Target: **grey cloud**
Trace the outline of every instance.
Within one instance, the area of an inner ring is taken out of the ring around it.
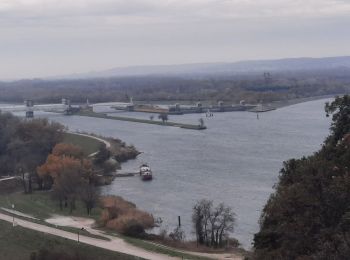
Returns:
[[[167,64],[201,62],[233,61],[246,59],[276,58],[306,56],[318,57],[349,54],[348,49],[350,42],[350,31],[347,25],[350,24],[349,11],[350,1],[322,0],[205,0],[115,0],[77,0],[73,1],[63,0],[12,0],[8,1],[0,0],[0,78],[47,76],[105,69],[118,66]]]

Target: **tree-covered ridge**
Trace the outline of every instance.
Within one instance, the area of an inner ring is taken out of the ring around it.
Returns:
[[[350,96],[337,97],[334,102],[326,105],[326,112],[333,115],[333,119],[330,136],[326,139],[321,150],[311,156],[287,161],[280,173],[279,182],[264,209],[261,218],[261,229],[254,237],[255,259],[348,259],[350,251],[350,142],[348,133],[350,133]]]
[[[238,103],[244,99],[249,103],[268,102],[298,98],[349,93],[350,89],[350,78],[348,70],[291,71],[266,73],[261,72],[244,74],[213,74],[200,76],[196,75],[179,76],[143,76],[127,77],[80,79],[54,80],[23,80],[11,82],[0,82],[0,102],[21,102],[30,98],[36,102],[59,102],[62,97],[67,98],[74,102],[86,102],[87,98],[92,103],[111,101],[128,101],[132,96],[134,100],[147,101],[189,101],[194,102],[200,100],[214,104],[218,101],[224,101],[228,103]]]
[[[31,120],[21,119],[8,113],[4,114],[0,113],[0,175],[14,175],[21,174],[25,172],[31,173],[35,173],[36,167],[44,162],[47,156],[55,145],[62,140],[63,126],[57,123],[50,122],[46,119],[35,119]]]

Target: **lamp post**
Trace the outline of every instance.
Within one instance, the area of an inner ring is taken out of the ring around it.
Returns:
[[[78,234],[77,232],[78,236],[78,244],[80,241],[79,237],[80,233],[80,230],[82,231],[86,230],[82,227],[79,231],[78,229]]]
[[[14,216],[14,212],[12,212],[13,216],[13,228],[15,225]],[[15,207],[15,206],[13,203],[12,206],[11,204],[13,211]]]

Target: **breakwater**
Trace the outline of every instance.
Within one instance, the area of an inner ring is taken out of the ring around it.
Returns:
[[[76,115],[88,117],[101,118],[112,120],[126,121],[131,122],[149,124],[164,126],[178,127],[180,128],[194,130],[205,130],[207,127],[203,125],[187,124],[174,122],[166,121],[166,122],[151,120],[135,118],[128,117],[112,116],[103,113],[99,113],[88,111],[81,111],[74,114]]]

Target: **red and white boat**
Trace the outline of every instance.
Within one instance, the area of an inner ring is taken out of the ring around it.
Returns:
[[[146,164],[142,164],[140,167],[140,173],[139,171],[142,180],[144,181],[148,181],[153,179],[151,168]]]

